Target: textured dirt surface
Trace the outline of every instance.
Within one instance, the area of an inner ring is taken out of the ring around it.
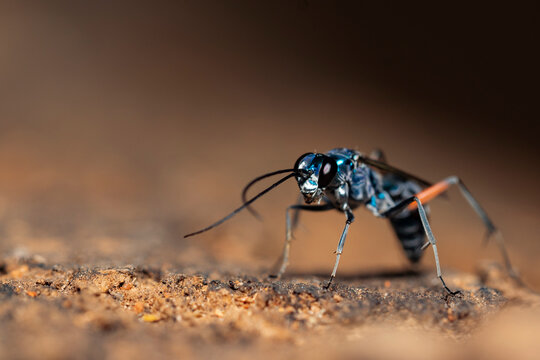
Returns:
[[[267,272],[284,244],[286,207],[296,202],[299,187],[293,182],[285,183],[253,204],[265,220],[261,223],[244,213],[206,234],[185,240],[181,235],[203,228],[239,206],[242,186],[263,173],[292,167],[299,154],[347,146],[367,153],[379,147],[393,165],[434,183],[452,174],[461,177],[503,234],[514,266],[534,289],[540,290],[540,197],[538,75],[536,7],[523,5],[415,6],[408,2],[311,1],[70,1],[0,2],[0,359],[104,359],[205,358],[236,359],[290,358],[511,359],[539,357],[540,312],[536,295],[512,284],[497,265],[501,258],[495,243],[481,246],[485,228],[456,189],[449,189],[448,199],[430,201],[431,220],[447,285],[463,294],[447,298],[435,276],[433,255],[428,251],[414,274],[388,223],[359,208],[355,213],[334,286],[328,292],[321,288],[335,260],[334,253],[345,219],[339,212],[303,214],[295,236],[288,272],[281,281],[267,279]]]
[[[451,272],[447,276],[448,283],[461,289],[462,294],[447,296],[432,273],[399,272],[366,274],[338,280],[328,291],[322,288],[324,278],[290,275],[281,280],[271,280],[264,275],[250,276],[213,270],[175,269],[166,266],[151,268],[129,266],[121,267],[93,267],[54,265],[39,257],[6,258],[0,265],[0,352],[4,358],[119,358],[190,357],[251,358],[255,355],[262,358],[308,356],[315,358],[364,355],[379,358],[394,356],[417,358],[468,356],[489,353],[500,359],[515,351],[514,346],[521,346],[520,353],[528,354],[537,343],[529,333],[540,330],[539,298],[527,290],[516,287],[495,264],[485,264],[477,275]],[[497,337],[514,327],[529,336],[518,336],[520,343],[497,343]]]

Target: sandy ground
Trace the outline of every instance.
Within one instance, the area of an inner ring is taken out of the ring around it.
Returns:
[[[323,277],[291,274],[280,280],[269,279],[265,274],[252,270],[248,274],[214,265],[180,268],[165,265],[153,267],[127,265],[120,267],[51,264],[41,256],[7,257],[0,262],[0,347],[2,358],[34,358],[57,359],[80,358],[254,358],[294,358],[301,357],[316,358],[434,358],[535,358],[540,350],[537,335],[540,328],[540,296],[515,285],[497,264],[486,263],[474,274],[449,272],[446,277],[449,286],[461,289],[460,295],[448,296],[437,281],[434,273],[402,271],[368,273],[341,278],[326,291]]]
[[[507,6],[434,9],[382,2],[240,1],[103,2],[59,1],[47,2],[0,2],[0,359],[141,358],[392,358],[539,358],[540,315],[537,294],[515,286],[500,269],[501,258],[494,243],[482,246],[483,226],[456,189],[430,203],[432,228],[437,238],[442,267],[449,286],[463,294],[447,298],[435,276],[433,257],[429,250],[413,273],[387,222],[357,209],[334,286],[328,292],[320,287],[330,273],[344,218],[339,212],[303,215],[292,246],[289,272],[279,281],[266,278],[283,245],[285,208],[296,201],[299,188],[290,181],[253,204],[265,219],[261,222],[244,213],[210,232],[188,240],[181,236],[205,226],[239,206],[242,186],[262,173],[291,167],[300,154],[346,146],[368,153],[375,147],[385,150],[389,163],[433,182],[459,174],[504,235],[515,268],[533,289],[540,290],[540,240],[539,141],[535,41],[536,10]]]

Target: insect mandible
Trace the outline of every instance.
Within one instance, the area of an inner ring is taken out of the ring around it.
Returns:
[[[344,148],[336,148],[324,154],[311,152],[300,156],[292,169],[279,170],[259,176],[246,185],[242,193],[243,204],[228,215],[209,226],[184,236],[184,238],[196,235],[209,230],[223,223],[245,208],[258,216],[250,206],[254,201],[292,177],[296,179],[305,204],[297,204],[289,206],[286,211],[286,236],[283,250],[275,277],[280,277],[285,271],[288,263],[292,232],[297,222],[299,211],[318,211],[337,210],[345,214],[346,222],[337,246],[335,263],[329,280],[325,287],[329,288],[336,274],[348,231],[355,218],[352,211],[360,206],[364,206],[377,217],[388,219],[410,262],[415,263],[419,261],[424,251],[431,245],[435,260],[437,275],[446,291],[453,295],[459,292],[450,290],[443,279],[439,259],[436,240],[429,224],[427,202],[444,193],[450,186],[455,185],[482,221],[487,229],[487,238],[495,234],[508,273],[516,278],[507,253],[501,233],[494,225],[485,211],[460,179],[454,175],[434,184],[387,164],[383,151],[375,150],[368,157],[355,150]],[[263,179],[285,173],[289,174],[248,200],[247,193],[251,186]],[[291,220],[291,210],[295,213]]]

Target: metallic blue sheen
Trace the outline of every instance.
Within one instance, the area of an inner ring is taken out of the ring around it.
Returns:
[[[414,194],[420,190],[417,183],[396,177],[392,175],[383,177],[380,173],[359,161],[363,154],[355,150],[344,148],[337,148],[329,151],[325,154],[319,153],[310,153],[300,160],[299,169],[309,172],[308,178],[302,177],[297,178],[299,188],[307,203],[319,202],[323,201],[331,204],[338,209],[343,211],[347,208],[353,209],[363,205],[375,215],[379,216],[394,205],[396,197],[401,198],[405,195]],[[328,158],[333,159],[338,168],[334,177],[325,188],[318,187],[318,183],[322,165],[326,158],[328,163]]]

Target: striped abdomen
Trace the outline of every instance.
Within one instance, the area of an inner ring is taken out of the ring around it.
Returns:
[[[425,242],[425,234],[418,212],[414,211],[404,210],[404,211],[390,218],[389,219],[392,226],[404,250],[407,257],[411,262],[415,263],[419,261],[423,252],[421,248]]]
[[[421,248],[425,242],[425,233],[423,227],[418,211],[405,209],[403,211],[389,218],[391,224],[409,260],[414,263],[419,261],[422,255]],[[413,196],[422,189],[417,183],[392,174],[387,174],[384,178],[383,187],[391,196],[395,203],[398,203]],[[426,206],[426,211],[429,215],[429,210]]]

